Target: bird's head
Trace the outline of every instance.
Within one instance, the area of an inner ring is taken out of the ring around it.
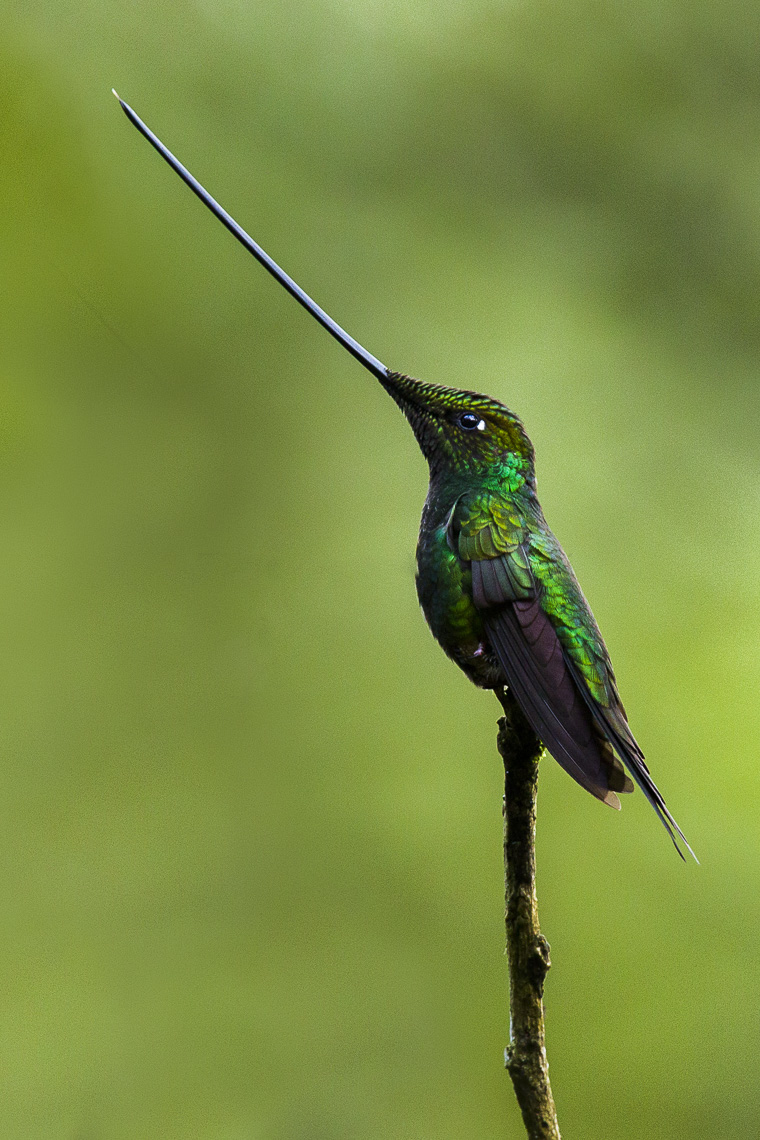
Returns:
[[[380,381],[404,413],[431,468],[431,473],[444,472],[485,475],[512,471],[521,481],[531,481],[533,477],[534,450],[520,419],[500,402],[474,392],[422,382],[402,374],[390,372]]]

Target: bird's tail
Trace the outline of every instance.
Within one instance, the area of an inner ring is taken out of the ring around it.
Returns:
[[[631,776],[655,811],[669,835],[680,858],[685,859],[679,843],[679,839],[697,863],[698,859],[677,822],[669,810],[648,768],[642,751],[628,725],[622,704],[618,702],[617,707],[604,708],[593,698],[572,662],[568,660],[569,667],[584,698],[594,720],[604,738],[620,757]]]

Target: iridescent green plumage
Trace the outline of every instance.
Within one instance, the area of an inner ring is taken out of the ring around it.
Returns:
[[[417,586],[421,605],[433,633],[445,651],[476,684],[502,695],[508,686],[544,745],[579,784],[603,801],[619,808],[618,793],[634,790],[623,763],[656,811],[679,851],[676,834],[687,843],[657,789],[629,727],[604,641],[563,551],[546,523],[536,496],[533,447],[519,419],[502,404],[476,393],[425,383],[391,371],[350,336],[309,297],[202,187],[124,101],[119,100],[128,118],[172,168],[236,238],[338,342],[368,369],[401,406],[430,465],[430,484],[419,537]]]
[[[430,466],[430,484],[419,537],[417,585],[421,606],[435,638],[474,683],[500,693],[509,685],[530,722],[555,758],[587,790],[612,806],[620,807],[617,794],[634,790],[620,760],[643,790],[672,837],[683,836],[656,787],[628,725],[603,638],[563,550],[546,523],[536,493],[533,448],[519,419],[500,403],[472,392],[426,384],[393,372],[382,382],[409,420]]]

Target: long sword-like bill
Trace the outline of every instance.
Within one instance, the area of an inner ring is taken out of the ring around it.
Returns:
[[[177,159],[114,89],[114,94],[129,120],[196,195],[235,237],[268,271],[337,341],[375,376],[382,381],[388,377],[389,370],[333,320],[250,236]]]

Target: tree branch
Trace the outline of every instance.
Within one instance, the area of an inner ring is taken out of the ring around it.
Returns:
[[[512,1081],[529,1140],[561,1140],[550,1083],[545,1045],[544,1014],[542,998],[545,979],[550,965],[549,945],[540,933],[535,882],[535,837],[538,766],[543,747],[508,689],[500,698],[506,715],[499,721],[498,746],[505,768],[504,837],[506,943],[510,984],[510,1042],[505,1054],[505,1063]]]

